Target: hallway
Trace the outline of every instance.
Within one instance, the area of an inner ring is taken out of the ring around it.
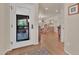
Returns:
[[[41,34],[40,39],[41,39],[40,44],[36,45],[29,46],[20,48],[14,49],[13,50],[6,53],[8,55],[63,55],[64,53],[64,48],[62,43],[58,41],[58,39],[57,34],[53,31],[51,31],[51,28],[48,28],[48,31],[46,32],[45,33],[40,31],[40,36]]]

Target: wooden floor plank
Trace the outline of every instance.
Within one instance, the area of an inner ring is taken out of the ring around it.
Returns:
[[[28,46],[20,48],[14,49],[13,50],[6,53],[6,55],[17,55],[25,53],[28,53],[39,49],[46,48],[47,48],[50,54],[57,55],[63,55],[64,53],[64,48],[62,43],[60,42],[59,42],[57,34],[53,31],[52,30],[51,32],[49,27],[49,31],[45,33],[40,32],[40,43],[37,45]]]

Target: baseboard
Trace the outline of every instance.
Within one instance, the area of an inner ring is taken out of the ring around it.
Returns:
[[[3,53],[4,56],[7,52],[12,50],[12,48],[5,50]],[[31,44],[33,45],[38,45],[40,43],[37,42],[35,43]],[[28,44],[28,46],[29,46],[29,45]]]
[[[73,55],[71,53],[66,50],[63,51],[68,55]]]
[[[13,49],[8,49],[6,50],[5,50],[3,54],[5,55],[7,52],[12,50]]]
[[[33,43],[33,45],[38,45],[39,43],[40,42],[37,42]]]

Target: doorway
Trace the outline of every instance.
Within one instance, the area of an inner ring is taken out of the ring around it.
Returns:
[[[16,41],[18,42],[22,41],[29,40],[29,21],[28,23],[29,16],[23,15],[18,15],[17,13],[16,18]]]
[[[33,39],[31,35],[32,35],[33,31],[32,27],[31,29],[31,23],[32,25],[31,19],[33,22],[32,18],[33,18],[32,12],[30,8],[29,9],[27,8],[28,6],[23,7],[25,6],[23,5],[16,4],[12,4],[10,5],[14,8],[10,11],[10,16],[11,16],[10,20],[10,24],[13,26],[10,28],[10,35],[11,33],[10,37],[11,41],[11,46],[10,44],[11,49],[19,48],[22,47],[35,44],[33,41]]]

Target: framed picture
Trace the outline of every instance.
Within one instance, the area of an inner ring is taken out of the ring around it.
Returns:
[[[79,12],[79,3],[72,5],[68,7],[68,15],[78,14]]]

